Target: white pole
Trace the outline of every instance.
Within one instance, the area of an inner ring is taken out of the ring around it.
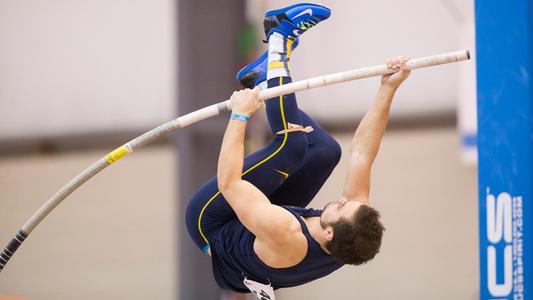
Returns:
[[[225,100],[190,113],[166,123],[143,134],[111,152],[94,163],[65,185],[44,204],[41,208],[37,210],[15,235],[8,245],[0,255],[0,272],[25,239],[35,228],[51,211],[80,186],[109,165],[117,161],[139,147],[153,141],[178,129],[217,115],[223,112],[231,110],[229,100]],[[365,68],[325,75],[295,82],[261,91],[259,98],[265,100],[296,92],[353,80],[395,73],[384,64]],[[469,50],[462,50],[422,58],[410,59],[406,65],[411,69],[415,69],[456,62],[470,59]]]
[[[339,83],[394,73],[395,71],[387,67],[386,64],[374,66],[320,76],[304,80],[297,81],[284,85],[271,88],[261,91],[259,98],[262,100],[268,100],[279,96],[319,87],[331,85]],[[436,55],[412,59],[407,62],[407,65],[411,70],[439,65],[461,61],[470,59],[470,53],[467,49]],[[231,111],[229,100],[219,102],[219,103],[191,113],[180,118],[178,120],[183,127],[212,116],[218,114],[223,111]]]

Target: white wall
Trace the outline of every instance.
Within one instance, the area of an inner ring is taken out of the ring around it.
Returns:
[[[175,115],[175,23],[176,8],[173,0],[116,0],[112,1],[98,0],[85,1],[81,0],[0,0],[0,138],[56,136],[57,135],[151,127],[168,120]]]
[[[390,56],[403,55],[414,57],[431,55],[460,49],[464,47],[462,21],[456,17],[447,0],[417,0],[401,1],[379,0],[323,0],[319,3],[332,8],[332,16],[302,36],[299,48],[294,51],[292,62],[293,79],[299,79],[383,63]],[[428,113],[454,112],[456,108],[459,68],[457,64],[415,71],[398,93],[393,110],[392,117],[404,116],[415,117]],[[375,78],[299,93],[299,104],[312,114],[322,119],[351,120],[357,115],[363,115],[376,92],[379,80]],[[261,0],[260,5],[256,3],[252,6],[262,12],[294,3],[297,1],[275,0]],[[466,13],[466,17],[473,18],[473,14]],[[259,27],[261,20],[256,20]]]

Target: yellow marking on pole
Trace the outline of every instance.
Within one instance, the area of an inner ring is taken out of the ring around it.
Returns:
[[[134,150],[128,145],[124,145],[118,148],[106,155],[106,158],[109,164],[111,164],[117,161],[128,154],[132,152]]]

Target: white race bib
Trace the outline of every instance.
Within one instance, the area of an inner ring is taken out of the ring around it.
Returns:
[[[275,300],[275,296],[274,291],[271,285],[267,285],[259,283],[249,279],[245,278],[243,282],[244,282],[245,285],[258,299],[263,300]]]

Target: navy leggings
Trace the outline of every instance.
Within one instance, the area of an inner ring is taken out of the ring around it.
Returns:
[[[263,148],[245,158],[242,178],[251,183],[264,193],[273,204],[306,207],[315,196],[340,160],[341,152],[339,144],[311,118],[298,108],[295,95],[291,94],[266,101],[267,117],[274,137],[270,143]],[[218,189],[217,178],[213,178],[199,188],[191,198],[186,211],[186,226],[191,237],[201,250],[208,252],[210,238],[223,226],[229,221],[234,220],[237,216]],[[314,131],[310,133],[300,132],[294,132],[277,135],[277,132],[287,128],[287,123],[313,127]],[[268,80],[268,88],[292,82],[290,77],[281,77]]]

